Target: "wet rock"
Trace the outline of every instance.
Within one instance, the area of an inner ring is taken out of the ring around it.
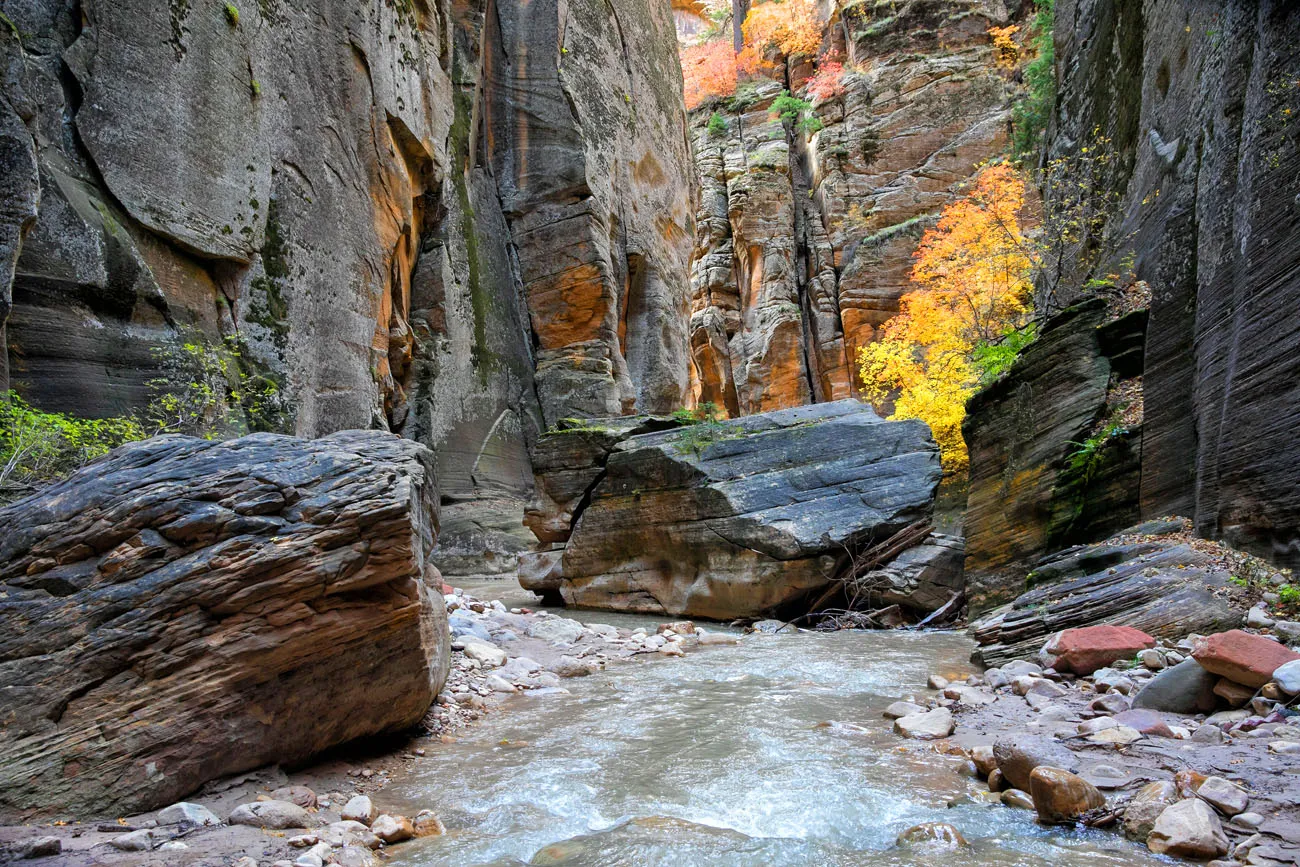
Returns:
[[[1148,848],[1154,853],[1192,859],[1205,860],[1227,854],[1229,849],[1227,839],[1217,816],[1211,808],[1198,799],[1185,799],[1166,807],[1157,818],[1147,839]]]
[[[1033,798],[1030,794],[1018,789],[1008,789],[1001,792],[1001,803],[1010,807],[1024,809],[1035,809],[1035,804]]]
[[[205,826],[216,826],[221,824],[221,820],[213,812],[199,804],[184,802],[179,802],[163,809],[157,814],[157,820],[160,825]]]
[[[368,827],[380,813],[368,796],[364,795],[354,795],[345,805],[340,813],[341,820],[355,822]]]
[[[308,828],[314,824],[306,810],[292,802],[269,800],[247,803],[236,807],[231,813],[228,820],[231,825],[244,825],[266,829],[279,830],[291,828]]]
[[[1123,820],[1124,833],[1131,839],[1141,842],[1146,841],[1157,819],[1166,807],[1178,801],[1179,797],[1176,786],[1171,781],[1157,781],[1146,784],[1134,795],[1125,809]]]
[[[934,690],[944,690],[949,684],[948,679],[938,674],[932,674],[928,679],[927,684],[927,688]]]
[[[431,811],[426,809],[419,812],[412,821],[413,829],[416,837],[438,836],[446,833],[445,827],[438,817]]]
[[[497,674],[492,674],[487,677],[484,682],[486,687],[493,692],[508,694],[518,692],[517,688],[509,681]]]
[[[994,753],[999,769],[1011,787],[1031,792],[1031,773],[1037,766],[1048,766],[1074,772],[1078,770],[1079,764],[1074,753],[1053,740],[1037,736],[998,739],[994,746]]]
[[[1089,675],[1099,669],[1119,660],[1132,659],[1138,652],[1155,646],[1155,639],[1140,630],[1125,626],[1103,625],[1062,630],[1051,637],[1041,650],[1041,657],[1046,665],[1060,671],[1070,671],[1077,675]]]
[[[1206,779],[1205,775],[1190,769],[1186,769],[1176,773],[1173,781],[1181,798],[1189,798],[1194,797],[1197,791]]]
[[[956,827],[946,823],[932,822],[914,826],[901,832],[896,839],[896,845],[951,850],[965,847],[969,845],[965,838]]]
[[[761,634],[775,634],[783,632],[794,632],[796,627],[783,621],[771,619],[763,619],[756,622],[750,627],[752,631]]]
[[[991,745],[979,745],[971,748],[969,752],[970,758],[975,764],[979,774],[987,778],[997,767],[996,759]]]
[[[1231,630],[1202,638],[1193,646],[1192,657],[1206,670],[1242,685],[1258,689],[1271,680],[1275,670],[1288,662],[1300,660],[1300,654],[1295,653],[1276,641],[1239,630]]]
[[[911,714],[894,720],[894,731],[903,736],[916,739],[938,739],[951,735],[955,728],[955,724],[952,713],[946,708],[937,708],[933,710]]]
[[[1071,824],[1088,811],[1105,805],[1105,798],[1098,789],[1082,778],[1064,769],[1041,765],[1033,769],[1030,778],[1030,791],[1034,808],[1040,821],[1046,824]]]
[[[154,831],[150,829],[142,829],[134,831],[116,835],[110,839],[110,845],[119,850],[130,852],[151,851],[154,847]]]
[[[700,646],[734,645],[740,643],[740,636],[721,632],[710,632],[698,635],[697,641]]]
[[[926,707],[911,702],[903,701],[899,701],[890,704],[884,711],[882,715],[886,718],[891,719],[895,719],[918,713],[922,713],[926,711]]]
[[[0,809],[81,814],[155,809],[174,803],[210,779],[269,763],[302,761],[339,743],[412,725],[421,719],[445,678],[449,655],[444,606],[423,582],[436,535],[438,507],[432,452],[418,444],[379,431],[350,431],[312,440],[263,433],[220,442],[172,435],[128,444],[60,484],[0,511],[0,618],[13,627],[0,632],[0,688],[9,722],[0,732]],[[122,707],[133,707],[131,725],[121,725]]]
[[[333,863],[341,867],[376,867],[380,862],[371,852],[368,848],[357,846],[345,846],[333,853]]]
[[[558,661],[551,666],[551,670],[561,678],[584,677],[590,675],[593,671],[593,666],[582,660],[572,656],[561,656]]]
[[[990,792],[996,793],[1002,791],[1007,788],[1005,777],[1000,769],[994,768],[988,775],[987,781]]]
[[[415,830],[411,820],[403,816],[398,815],[380,814],[371,824],[370,829],[373,834],[386,844],[393,844],[409,840],[415,836]]]
[[[1200,666],[1196,659],[1187,659],[1163,671],[1146,683],[1133,699],[1133,707],[1171,713],[1190,714],[1212,711],[1216,704],[1213,690],[1218,678]]]
[[[1237,785],[1219,776],[1208,776],[1196,791],[1197,796],[1208,803],[1226,816],[1234,816],[1245,811],[1249,800],[1247,793]]]

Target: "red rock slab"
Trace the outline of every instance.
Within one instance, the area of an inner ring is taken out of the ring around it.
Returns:
[[[1300,658],[1300,654],[1291,651],[1279,642],[1240,630],[1233,630],[1211,635],[1197,641],[1191,655],[1206,670],[1239,684],[1257,689],[1268,683],[1274,671],[1283,664]]]
[[[1057,670],[1072,672],[1077,675],[1087,675],[1118,660],[1131,658],[1138,652],[1155,646],[1155,639],[1138,629],[1125,626],[1101,625],[1064,630],[1053,636],[1043,648],[1043,652],[1052,659],[1051,665]]]

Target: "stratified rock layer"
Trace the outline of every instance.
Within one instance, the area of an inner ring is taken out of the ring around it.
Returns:
[[[937,450],[922,422],[884,422],[864,404],[848,400],[627,437],[610,451],[601,477],[589,491],[563,554],[560,591],[566,602],[575,606],[723,618],[757,615],[826,585],[840,555],[872,540],[878,541],[929,515],[939,475]]]
[[[211,778],[271,762],[292,763],[351,739],[417,723],[446,679],[449,651],[444,607],[425,585],[427,558],[437,535],[437,495],[430,454],[423,446],[380,432],[345,432],[310,442],[266,433],[221,443],[182,437],[159,438],[125,446],[53,488],[0,510],[0,616],[6,627],[0,634],[0,814],[8,819],[148,809],[175,802]]]
[[[1145,355],[1145,404],[1140,495],[1143,515],[1181,514],[1193,517],[1197,531],[1289,566],[1300,566],[1300,492],[1295,469],[1300,460],[1300,392],[1294,385],[1300,378],[1300,209],[1296,198],[1300,193],[1300,17],[1286,0],[1249,0],[1224,6],[1164,0],[1060,0],[1056,6],[1056,57],[1060,83],[1049,157],[1067,156],[1102,135],[1112,153],[1107,181],[1122,198],[1105,236],[1117,265],[1130,255],[1137,277],[1150,284],[1152,297]]]
[[[1129,626],[1155,637],[1177,638],[1192,632],[1213,633],[1239,625],[1244,612],[1233,604],[1224,591],[1231,575],[1208,555],[1181,543],[1158,540],[1129,545],[1107,543],[1071,549],[1043,562],[1029,576],[1030,583],[1041,583],[1006,605],[992,611],[971,625],[971,634],[979,644],[972,656],[990,667],[1036,655],[1057,631],[1100,624]]]

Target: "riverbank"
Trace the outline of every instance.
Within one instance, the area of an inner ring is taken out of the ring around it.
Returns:
[[[928,742],[923,748],[970,758],[969,772],[986,780],[992,795],[1008,807],[1037,810],[1040,821],[1058,821],[1112,829],[1158,853],[1228,864],[1300,864],[1300,715],[1286,708],[1287,699],[1272,682],[1251,688],[1201,670],[1193,658],[1208,646],[1200,636],[1168,641],[1079,677],[1023,660],[979,672],[960,667],[932,674],[927,685],[885,711],[898,734]],[[1246,659],[1284,652],[1284,646],[1258,635],[1238,631],[1224,634],[1242,647]],[[1069,773],[1057,781],[1030,778],[1035,766],[1059,768]],[[1211,639],[1210,650],[1228,643],[1228,639]]]
[[[563,684],[633,659],[677,659],[699,647],[737,642],[738,635],[698,628],[688,622],[620,627],[593,621],[583,624],[573,618],[516,604],[511,607],[494,596],[443,587],[452,639],[451,670],[446,684],[418,730],[347,745],[300,769],[263,768],[212,782],[185,800],[197,810],[159,811],[124,817],[66,817],[55,823],[0,827],[0,858],[80,867],[84,865],[181,867],[219,863],[255,867],[334,863],[355,867],[380,863],[374,853],[387,853],[420,833],[437,833],[441,825],[416,806],[402,814],[392,811],[397,829],[386,840],[370,830],[387,807],[383,793],[388,784],[440,748],[453,744],[464,729],[500,711],[510,701],[543,701],[569,693]],[[345,816],[350,801],[368,797],[374,814],[356,825],[356,808]],[[502,596],[514,603],[533,597],[501,581]],[[261,804],[262,817],[247,816],[236,822],[241,805]]]

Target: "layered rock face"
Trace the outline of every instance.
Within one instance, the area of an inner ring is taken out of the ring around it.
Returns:
[[[1113,0],[1070,0],[1056,4],[1060,96],[1051,137],[1052,154],[1063,154],[1088,143],[1094,128],[1111,140],[1117,156],[1112,187],[1122,193],[1122,207],[1107,236],[1117,261],[1132,250],[1137,275],[1152,285],[1145,368],[1146,417],[1142,439],[1141,506],[1144,515],[1183,514],[1193,517],[1198,531],[1290,566],[1300,565],[1300,486],[1295,485],[1300,397],[1293,385],[1300,373],[1300,325],[1293,313],[1300,302],[1300,204],[1300,19],[1290,4],[1265,0],[1215,7],[1161,0],[1133,4]]]
[[[539,477],[539,489],[563,494],[551,498],[558,506],[538,509],[532,522],[557,544],[567,538],[555,570],[555,551],[538,554],[538,589],[557,591],[570,605],[723,619],[761,614],[828,585],[845,552],[885,538],[929,515],[940,473],[936,448],[922,422],[884,422],[862,403],[847,400],[662,431],[616,435],[617,443],[579,431],[548,433],[543,441],[572,439],[578,447],[555,450],[571,456],[557,463],[553,478]]]
[[[1039,562],[1025,581],[1034,586],[1010,603],[985,615],[971,625],[971,633],[979,645],[971,657],[987,667],[1035,656],[1054,633],[1100,623],[1132,627],[1150,636],[1176,638],[1193,632],[1207,634],[1234,627],[1242,623],[1245,606],[1229,595],[1231,571],[1214,557],[1177,540],[1151,539],[1137,543],[1111,542],[1073,548]]]
[[[310,437],[353,426],[390,428],[434,448],[448,506],[441,567],[451,572],[507,571],[526,542],[517,517],[533,485],[527,451],[538,431],[562,417],[672,410],[688,397],[687,337],[693,184],[670,9],[645,0],[523,3],[480,0],[291,4],[67,3],[45,0],[14,7],[0,37],[6,74],[0,121],[0,319],[11,381],[38,407],[89,416],[121,415],[149,402],[151,380],[173,377],[185,342],[237,340],[240,367],[277,384],[277,414],[265,426]]]
[[[0,612],[7,627],[0,636],[0,746],[6,758],[0,771],[0,813],[9,821],[73,814],[144,811],[176,801],[210,779],[272,762],[293,763],[354,738],[411,726],[421,718],[446,679],[450,652],[445,610],[438,592],[427,587],[428,556],[437,536],[437,494],[429,450],[383,432],[348,432],[310,441],[263,433],[223,443],[170,436],[129,445],[40,494],[0,510]]]
[[[1142,431],[1140,425],[1096,444],[1095,459],[1077,457],[1113,408],[1107,400],[1113,385],[1141,374],[1144,312],[1114,319],[1100,300],[1093,300],[1069,309],[1051,319],[1003,377],[968,401],[963,433],[970,453],[969,488],[964,526],[967,540],[965,567],[971,610],[982,611],[1023,591],[1025,573],[1041,558],[1070,544],[1093,541],[1137,521],[1139,510],[1138,496],[1142,451]]]
[[[907,290],[912,254],[918,240],[982,162],[1006,149],[1010,71],[998,69],[987,30],[1010,22],[1006,5],[972,0],[901,4],[855,4],[836,14],[827,27],[826,45],[848,61],[842,95],[814,101],[814,114],[825,126],[812,136],[788,128],[770,109],[784,87],[800,93],[812,66],[791,66],[778,81],[742,85],[733,99],[715,108],[727,127],[722,132],[710,131],[711,104],[693,112],[692,129],[701,194],[692,277],[691,351],[698,395],[735,415],[848,397],[855,392],[857,352],[898,309],[898,298]]]

